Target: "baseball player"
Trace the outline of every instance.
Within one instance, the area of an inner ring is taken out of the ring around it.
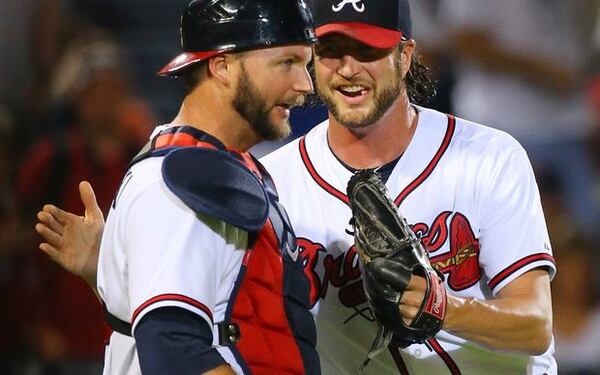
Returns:
[[[403,348],[391,343],[388,352],[373,359],[365,371],[375,374],[488,374],[554,374],[558,371],[553,357],[551,300],[549,284],[555,268],[538,192],[530,164],[522,147],[508,134],[410,103],[424,93],[423,67],[415,57],[415,42],[411,38],[410,13],[407,0],[356,1],[316,0],[312,3],[319,43],[315,47],[315,73],[318,92],[329,109],[329,118],[306,135],[263,159],[272,176],[295,229],[305,272],[311,284],[311,304],[317,316],[318,346],[323,372],[327,374],[353,374],[361,363],[378,328],[361,286],[361,276],[350,224],[351,212],[345,192],[348,181],[356,169],[378,168],[395,203],[427,248],[432,265],[444,275],[447,292],[447,310],[442,330],[432,339]],[[421,309],[425,286],[422,278],[414,274],[398,306],[403,318],[410,323]],[[45,214],[46,222],[57,216],[64,231],[91,227],[91,217],[79,218],[49,206]],[[53,255],[67,258],[75,246],[76,236],[64,236],[56,243],[67,251]]]
[[[188,3],[183,13],[181,27],[183,52],[160,71],[159,75],[184,77],[190,88],[177,117],[169,124],[157,128],[148,144],[132,162],[114,199],[104,230],[98,265],[97,287],[112,333],[106,350],[104,374],[199,374],[268,373],[287,374],[320,373],[315,344],[316,335],[313,317],[309,310],[309,284],[303,272],[302,259],[297,256],[295,238],[268,173],[246,150],[262,139],[276,139],[289,134],[289,109],[300,102],[305,94],[313,90],[307,67],[312,52],[310,46],[316,40],[309,10],[302,0],[277,0],[256,2],[244,0],[212,2],[193,0]]]
[[[305,136],[268,155],[263,161],[273,176],[296,232],[307,272],[312,284],[311,295],[317,317],[318,347],[324,373],[348,373],[359,366],[377,328],[360,286],[360,274],[349,221],[351,214],[345,187],[355,169],[378,168],[395,203],[427,248],[431,263],[443,273],[448,294],[446,318],[441,332],[421,345],[415,344],[403,349],[390,344],[388,355],[375,358],[367,369],[373,373],[502,374],[554,374],[557,370],[553,357],[551,300],[549,284],[555,269],[537,187],[526,153],[518,143],[508,134],[415,105],[411,101],[419,66],[413,62],[415,43],[411,38],[411,22],[407,0],[345,2],[316,0],[313,10],[319,43],[315,47],[316,88],[330,110],[328,120],[318,125]],[[400,305],[400,312],[407,321],[415,317],[423,300],[423,279],[414,275]]]

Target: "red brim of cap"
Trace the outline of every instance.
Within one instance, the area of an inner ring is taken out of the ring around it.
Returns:
[[[201,52],[185,52],[177,56],[161,69],[157,73],[157,75],[162,76],[173,76],[184,69],[192,64],[212,57],[217,55],[223,51],[203,51]]]
[[[392,48],[399,44],[403,36],[402,32],[368,24],[360,23],[329,23],[315,29],[318,38],[331,33],[339,33],[345,35],[362,43],[375,48],[386,49]]]

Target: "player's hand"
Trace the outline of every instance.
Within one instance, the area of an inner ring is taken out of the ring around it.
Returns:
[[[427,286],[425,278],[416,275],[412,275],[411,279],[401,298],[399,306],[400,313],[402,316],[403,320],[406,325],[410,325],[419,311],[425,295]]]
[[[39,248],[66,270],[85,279],[94,289],[96,285],[97,268],[99,251],[104,222],[104,216],[97,203],[94,192],[90,184],[85,181],[79,184],[80,196],[85,208],[85,216],[79,216],[52,205],[45,205],[37,216],[40,222],[36,224],[35,229],[46,241],[40,244]]]

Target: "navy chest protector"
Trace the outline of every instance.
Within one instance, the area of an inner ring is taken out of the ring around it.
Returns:
[[[241,269],[232,292],[224,322],[218,322],[219,343],[229,347],[245,373],[320,374],[319,360],[316,350],[316,328],[310,310],[309,283],[304,273],[302,257],[298,253],[295,237],[284,208],[280,205],[274,184],[263,166],[249,154],[228,150],[214,137],[191,127],[171,127],[161,132],[133,159],[132,164],[149,157],[165,156],[162,167],[163,179],[170,190],[194,211],[209,215],[248,232],[249,242]],[[108,322],[115,331],[131,335],[130,324],[120,320],[105,310]]]
[[[199,147],[187,147],[172,150],[166,156],[163,162],[162,169],[163,178],[169,189],[194,211],[203,213],[250,232],[259,231],[266,222],[269,211],[269,199],[265,190],[257,176],[238,160],[233,157],[229,152]]]

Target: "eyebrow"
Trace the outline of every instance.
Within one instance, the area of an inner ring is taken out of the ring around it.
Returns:
[[[306,55],[299,54],[294,52],[284,53],[280,58],[279,56],[279,60],[284,60],[290,58],[294,60],[295,62],[299,62],[310,61],[312,58],[312,52]]]

